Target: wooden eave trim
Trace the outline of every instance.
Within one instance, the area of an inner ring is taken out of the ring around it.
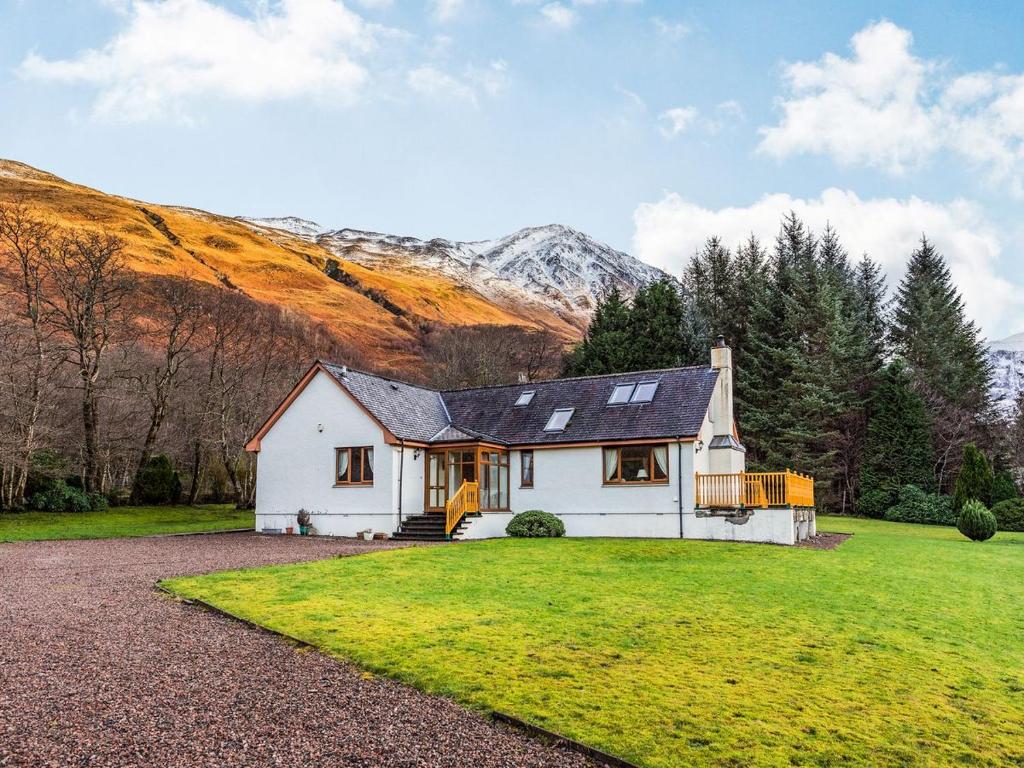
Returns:
[[[515,444],[510,446],[510,450],[528,450],[551,449],[575,447],[611,447],[625,445],[636,445],[670,443],[693,443],[697,440],[696,436],[679,437],[671,436],[669,437],[655,437],[639,439],[588,441],[533,444]]]
[[[316,361],[276,409],[255,435],[245,445],[245,451],[259,453],[262,440],[278,420],[310,383],[317,373],[322,372],[354,403],[383,431],[385,444],[395,445],[402,442],[388,429],[350,392],[326,368],[320,361]],[[408,441],[404,444],[410,445]]]

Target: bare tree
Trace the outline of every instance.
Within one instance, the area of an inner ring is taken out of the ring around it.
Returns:
[[[153,279],[140,294],[149,311],[155,311],[155,321],[140,337],[146,346],[161,351],[153,366],[142,366],[129,374],[147,401],[149,413],[148,426],[132,483],[133,496],[137,495],[140,474],[152,458],[168,409],[169,401],[186,365],[199,350],[199,335],[203,321],[203,309],[196,282],[186,277]]]
[[[548,332],[512,326],[481,325],[465,327],[437,327],[429,331],[424,344],[424,355],[429,373],[428,383],[439,388],[482,386],[513,383],[519,380],[532,381],[555,374],[561,361],[562,346],[557,337]]]
[[[12,392],[18,387],[14,372],[20,363],[24,372],[21,402],[16,415],[19,439],[15,466],[7,474],[0,498],[0,506],[12,507],[23,500],[32,455],[36,448],[38,428],[48,382],[53,368],[53,357],[49,342],[49,334],[42,321],[43,287],[44,268],[50,252],[54,226],[32,215],[24,202],[0,204],[0,266],[3,270],[4,281],[14,298],[10,329],[18,319],[26,330],[27,343],[21,353],[8,361],[8,384]],[[20,347],[10,342],[4,345],[9,354]]]
[[[126,336],[130,326],[126,309],[134,282],[124,263],[122,240],[107,233],[77,231],[62,236],[52,248],[46,276],[53,287],[52,296],[44,296],[47,320],[60,333],[65,363],[75,371],[79,379],[83,433],[83,476],[86,490],[102,490],[102,477],[99,461],[99,377],[111,345]]]

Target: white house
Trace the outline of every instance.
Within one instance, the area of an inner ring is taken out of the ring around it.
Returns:
[[[316,533],[350,537],[368,530],[402,538],[471,539],[502,536],[514,513],[538,508],[557,515],[565,524],[567,535],[717,539],[792,544],[815,533],[813,480],[792,472],[746,473],[744,450],[734,423],[731,352],[722,339],[712,350],[710,367],[689,367],[460,390],[436,391],[317,361],[246,447],[258,455],[256,530],[279,531],[295,526],[298,510],[308,510]]]

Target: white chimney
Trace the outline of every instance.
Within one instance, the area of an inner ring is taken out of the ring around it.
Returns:
[[[734,474],[745,471],[745,450],[735,436],[732,354],[731,350],[726,344],[725,337],[720,335],[711,351],[711,367],[718,371],[718,378],[709,409],[709,414],[713,428],[713,437],[709,447],[710,472]]]
[[[732,435],[734,418],[733,404],[732,357],[731,349],[726,345],[724,336],[719,335],[711,352],[711,367],[719,371],[715,393],[712,399],[710,416],[714,426],[714,435]]]

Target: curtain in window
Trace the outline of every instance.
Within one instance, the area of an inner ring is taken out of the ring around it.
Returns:
[[[618,466],[618,449],[614,448],[604,448],[604,462],[605,480],[609,481],[616,477]]]
[[[349,463],[350,453],[347,449],[338,452],[337,479],[340,481],[346,479]]]
[[[533,451],[523,451],[521,455],[522,469],[522,475],[521,480],[523,485],[533,485]]]
[[[364,481],[373,481],[373,448],[368,448],[364,450],[365,458]]]
[[[654,461],[656,466],[654,476],[660,479],[668,476],[668,446],[661,445],[653,448]]]

